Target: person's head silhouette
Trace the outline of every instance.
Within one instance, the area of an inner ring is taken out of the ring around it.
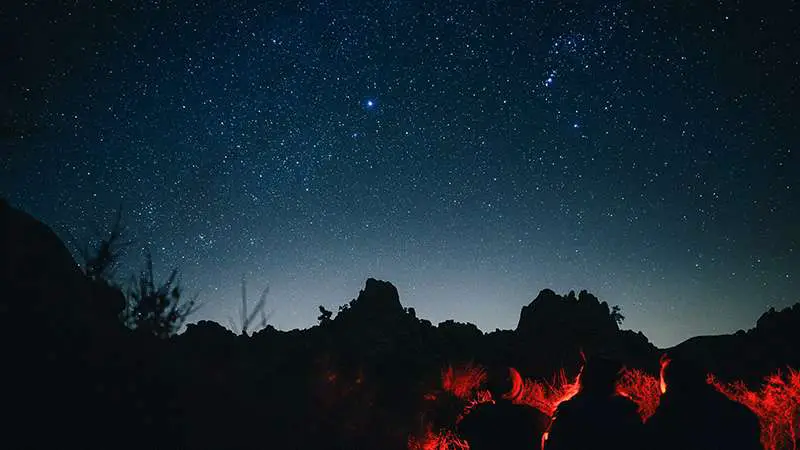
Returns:
[[[680,358],[670,358],[663,362],[664,365],[661,372],[662,380],[665,392],[694,392],[708,388],[707,377],[706,373],[697,365],[691,361]]]
[[[522,381],[519,373],[516,369],[508,367],[500,367],[491,369],[487,373],[486,387],[495,401],[504,400],[512,400],[518,395],[522,387],[521,385]]]
[[[581,392],[592,394],[600,394],[609,395],[614,393],[617,380],[623,367],[620,362],[610,358],[604,357],[596,357],[587,359],[581,372],[580,378]]]

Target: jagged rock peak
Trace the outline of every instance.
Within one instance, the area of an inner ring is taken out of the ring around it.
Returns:
[[[563,298],[550,289],[542,289],[539,293],[535,299],[531,302],[531,306],[532,305],[537,302],[541,303],[549,301],[559,301],[563,300]]]
[[[364,289],[360,291],[358,298],[352,302],[352,307],[377,312],[394,312],[403,313],[403,308],[399,299],[399,295],[395,286],[389,282],[368,278]]]
[[[762,333],[780,333],[789,330],[796,329],[800,323],[800,303],[797,303],[792,306],[777,310],[773,307],[761,315],[757,321],[755,331]]]
[[[526,332],[530,331],[580,329],[605,329],[610,332],[618,330],[617,324],[611,316],[607,302],[601,302],[593,295],[583,290],[576,296],[573,290],[565,296],[561,296],[549,289],[543,289],[533,301],[522,309],[516,330]]]

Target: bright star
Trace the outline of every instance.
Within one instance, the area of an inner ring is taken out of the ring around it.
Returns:
[[[557,72],[553,71],[549,73],[548,78],[544,81],[544,85],[547,87],[550,87],[553,83],[555,79],[556,75],[556,73]]]

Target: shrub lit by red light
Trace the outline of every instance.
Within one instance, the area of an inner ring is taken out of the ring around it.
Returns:
[[[757,391],[750,390],[743,382],[723,384],[709,374],[709,383],[728,397],[749,407],[759,417],[761,428],[761,440],[765,450],[797,450],[797,437],[800,433],[800,371],[791,369],[766,377],[761,389]],[[538,409],[551,417],[560,403],[574,396],[579,391],[579,376],[572,379],[568,377],[563,369],[549,382],[524,378],[515,370],[511,368],[512,388],[508,396],[514,403],[525,404]],[[442,391],[459,402],[458,410],[450,421],[454,426],[474,406],[481,403],[492,401],[491,394],[480,388],[486,379],[486,371],[478,365],[466,365],[458,367],[449,367],[442,371]],[[638,411],[644,421],[648,420],[658,407],[661,395],[665,390],[662,375],[658,378],[638,369],[624,369],[617,384],[617,392],[633,400],[638,406]],[[468,444],[457,436],[453,428],[442,428],[435,430],[427,423],[422,437],[409,439],[409,450],[465,450],[469,448]],[[662,370],[670,361],[663,357],[661,363]],[[430,400],[438,400],[435,394]]]

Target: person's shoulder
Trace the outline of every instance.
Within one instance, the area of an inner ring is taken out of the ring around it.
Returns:
[[[480,421],[490,412],[490,408],[487,408],[492,405],[487,403],[485,404],[480,404],[475,406],[471,409],[463,416],[459,422],[459,426],[467,428]]]
[[[743,423],[754,424],[758,425],[759,421],[758,415],[751,409],[745,405],[741,403],[729,399],[730,404],[730,408],[733,413],[739,421]]]
[[[611,404],[619,411],[622,413],[630,415],[638,415],[638,405],[634,401],[627,397],[620,395],[613,395],[610,400]]]
[[[560,402],[557,406],[555,411],[557,412],[562,411],[567,411],[571,409],[574,409],[579,402],[580,404],[580,399],[573,398]]]
[[[715,407],[720,410],[727,411],[727,414],[735,418],[746,420],[758,420],[758,417],[755,412],[745,405],[728,397],[722,393],[715,390],[714,393]]]
[[[562,417],[574,414],[582,409],[582,399],[577,396],[559,403],[554,412],[553,417],[555,418]]]
[[[618,394],[616,394],[609,397],[608,401],[612,404],[617,407],[624,408],[632,408],[630,407],[636,408],[637,404],[633,400],[626,396]]]
[[[549,420],[549,417],[545,413],[534,407],[528,405],[520,404],[513,404],[512,406],[516,414],[520,416],[525,418],[538,420],[543,419]]]

